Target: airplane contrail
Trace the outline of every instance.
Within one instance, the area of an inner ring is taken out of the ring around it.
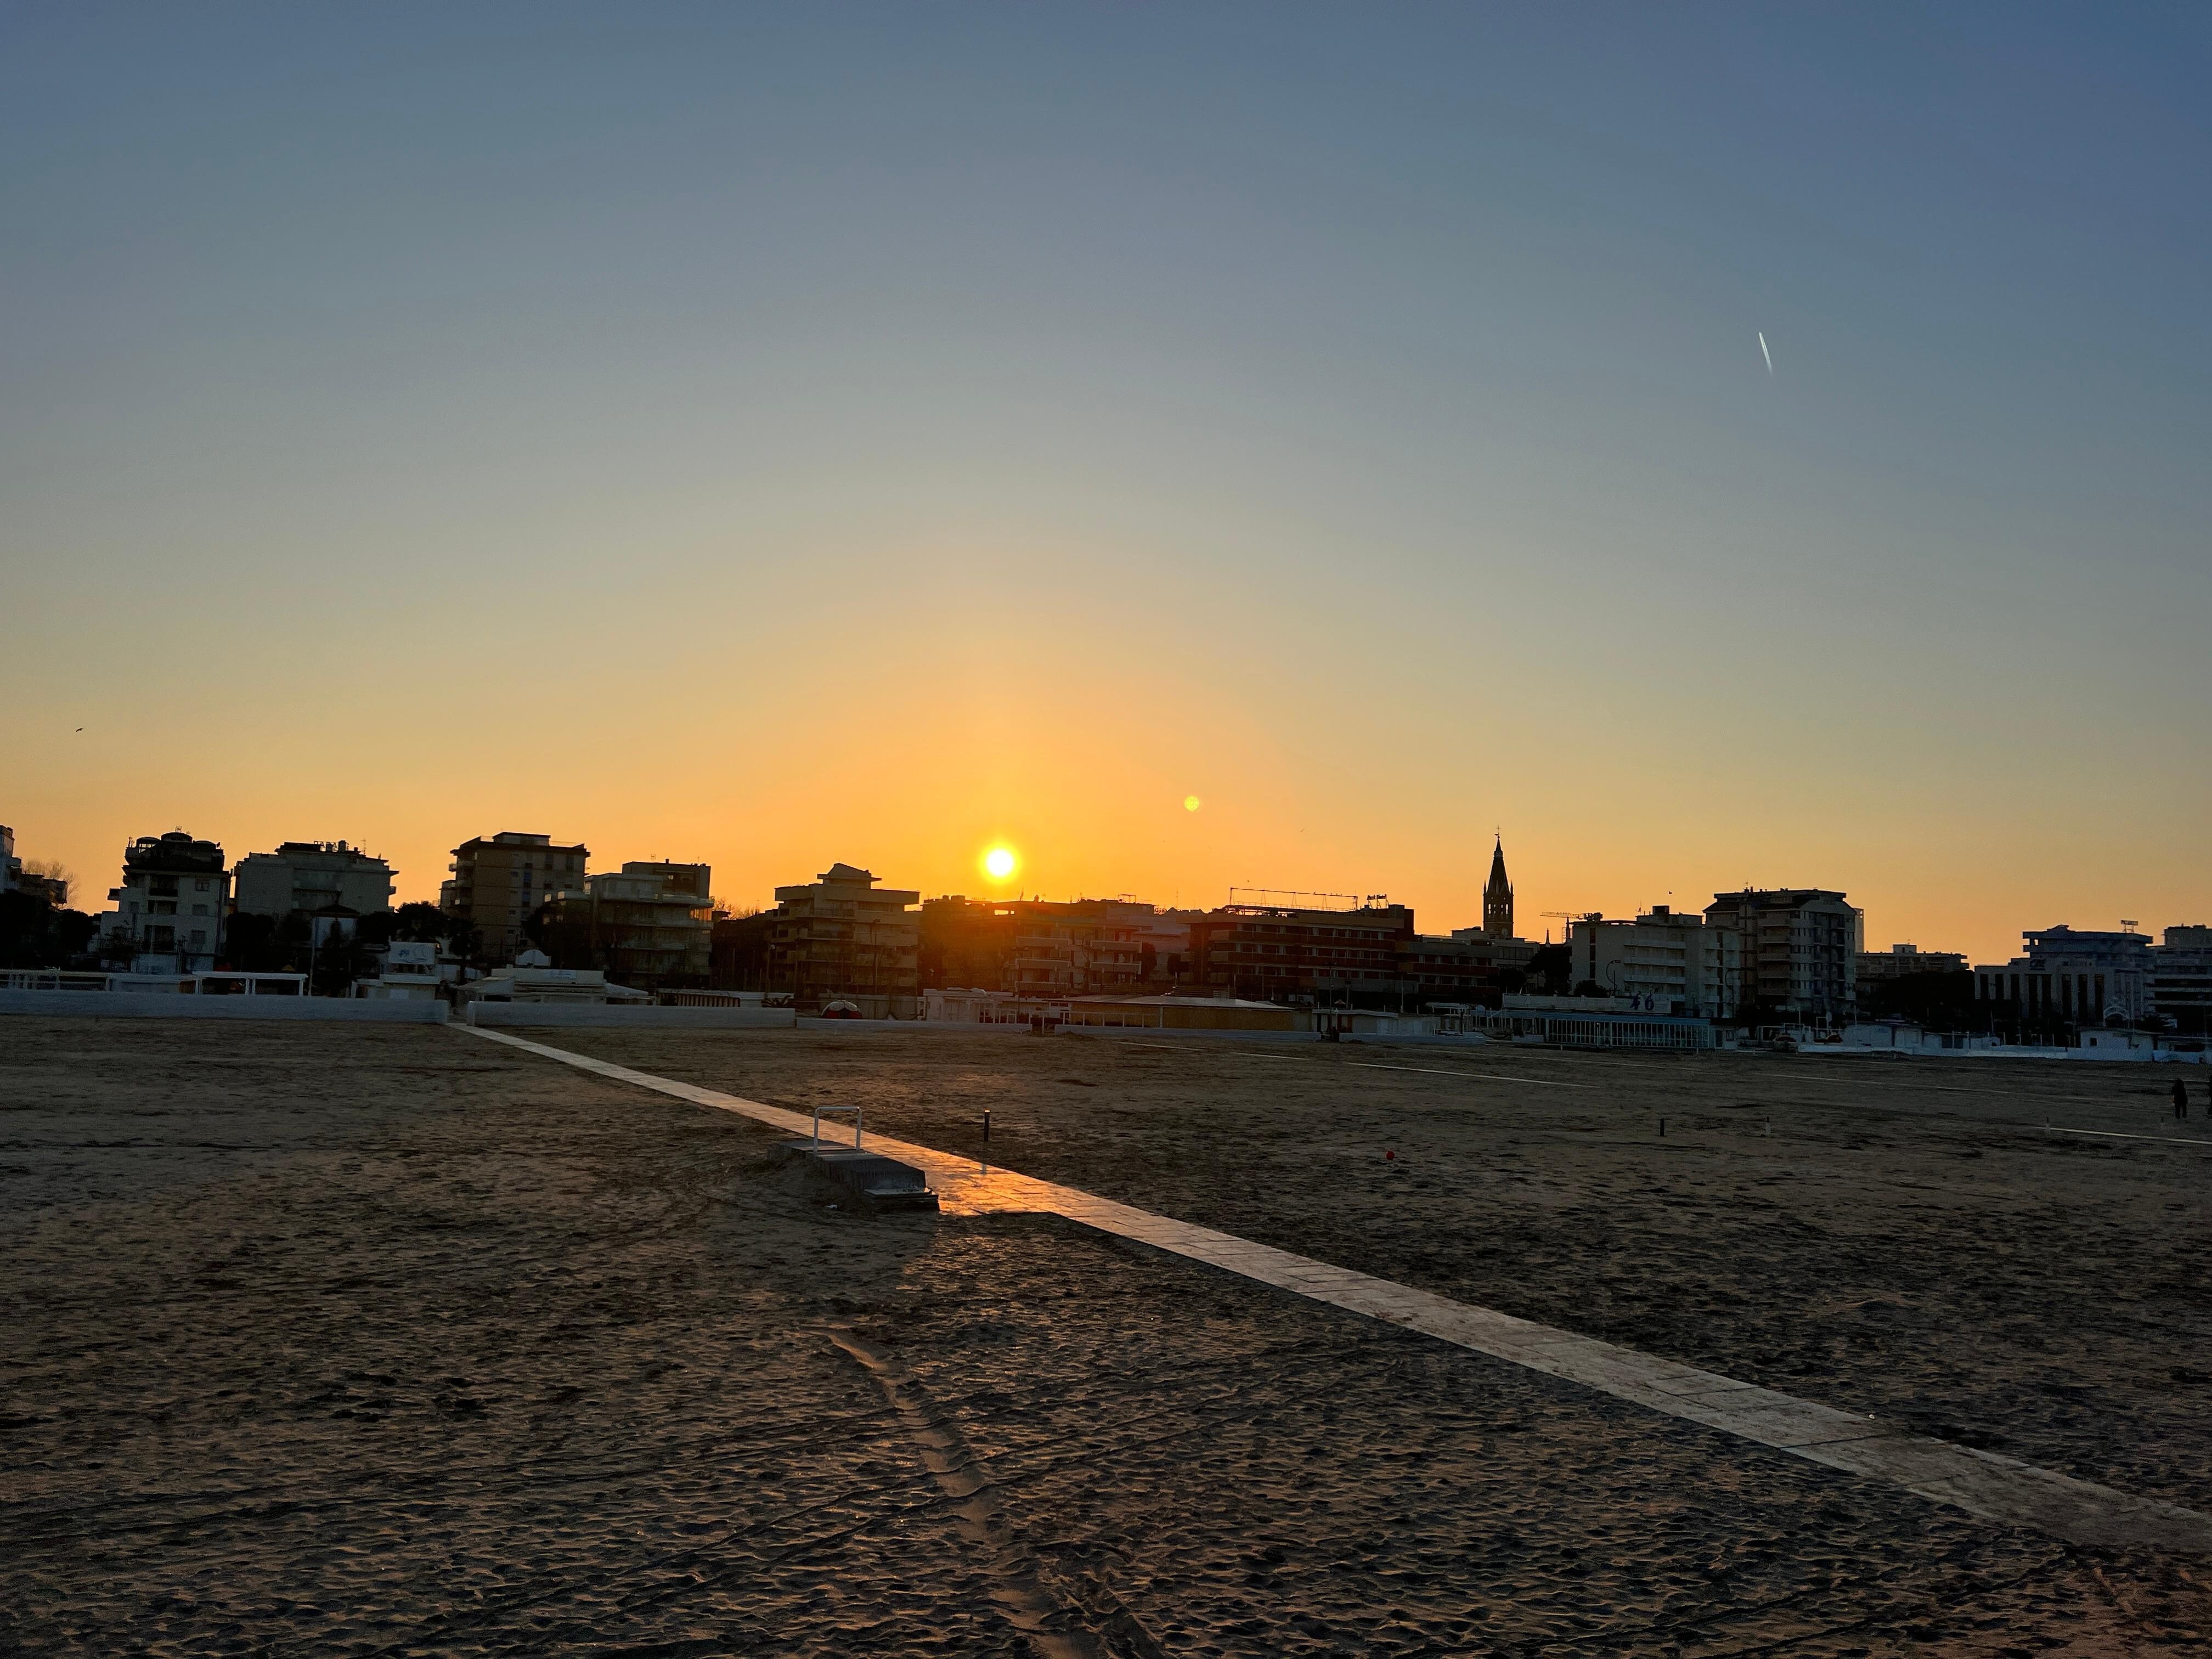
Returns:
[[[1762,331],[1758,331],[1758,338],[1767,368],[1771,376],[1773,373],[1773,367],[1771,354]]]

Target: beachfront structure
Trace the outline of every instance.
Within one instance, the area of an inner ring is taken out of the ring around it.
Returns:
[[[1127,898],[1062,901],[972,899],[955,894],[923,902],[919,917],[920,978],[923,989],[974,986],[1034,1000],[1176,987],[1188,975],[1189,918]]]
[[[489,838],[477,837],[453,849],[451,878],[441,884],[440,908],[476,931],[479,954],[494,965],[512,962],[525,945],[523,926],[541,903],[563,891],[583,889],[587,848],[582,844],[555,844],[546,834],[501,831]]]
[[[460,989],[460,1000],[541,1004],[595,1005],[611,1003],[647,1004],[653,1000],[650,993],[608,981],[603,970],[590,969],[556,969],[549,965],[543,953],[526,949],[520,961],[500,971],[466,983]]]
[[[1502,853],[1502,833],[1495,839],[1492,862],[1484,890],[1482,932],[1493,939],[1510,939],[1515,937],[1514,894]]]
[[[921,994],[921,1018],[926,1022],[943,1024],[1000,1025],[1028,1027],[1041,1019],[1055,1025],[1066,1017],[1066,1000],[1019,998],[1007,993],[976,988],[925,988]]]
[[[1395,1006],[1418,998],[1421,987],[1406,971],[1400,955],[1415,939],[1413,910],[1376,896],[1340,909],[1235,902],[1194,917],[1190,923],[1194,981],[1206,995],[1255,1000]]]
[[[2050,1032],[2113,1022],[2133,1024],[2151,1011],[2154,960],[2148,935],[2130,930],[2078,930],[2063,925],[2024,932],[2025,952],[2006,963],[1975,966],[1976,996],[1993,1017],[2017,1031]]]
[[[435,945],[428,942],[392,941],[385,950],[381,972],[376,978],[356,981],[353,992],[356,998],[392,1000],[435,1000],[442,977]]]
[[[919,1008],[919,890],[879,888],[872,872],[839,861],[810,884],[778,887],[776,908],[754,915],[714,921],[712,926],[712,980],[717,988],[789,994],[798,1011],[810,1014],[835,1001],[851,1002],[865,1018],[915,1018]]]
[[[1507,994],[1498,1010],[1474,1010],[1468,1024],[1492,1040],[1573,1048],[1620,1048],[1700,1052],[1715,1047],[1714,1026],[1709,1019],[1632,1009],[1626,998],[1566,998]]]
[[[229,895],[230,878],[222,846],[179,830],[159,836],[137,837],[124,852],[122,883],[107,896],[116,908],[106,920],[108,933],[126,944],[134,972],[141,974],[191,974],[216,968]]]
[[[1065,1023],[1074,1027],[1226,1031],[1292,1031],[1310,1028],[1311,1017],[1292,1008],[1267,1002],[1232,998],[1159,995],[1152,996],[1078,998],[1068,1003]]]
[[[1863,949],[1863,913],[1839,890],[1812,889],[1746,890],[1717,894],[1705,913],[1706,924],[1735,934],[1740,982],[1729,989],[1732,1016],[1750,1007],[1825,1025],[1847,1023],[1856,1012],[1856,963]]]
[[[1999,1040],[1994,1034],[1936,1030],[1911,1021],[1893,1018],[1846,1025],[1840,1038],[1843,1048],[1909,1054],[1938,1054],[1989,1051],[1999,1047]]]
[[[286,842],[272,852],[242,856],[234,868],[234,911],[279,917],[293,913],[353,918],[390,911],[394,884],[392,868],[385,861],[342,842]]]
[[[1590,915],[1571,920],[1569,930],[1571,977],[1576,984],[1595,983],[1612,996],[1627,998],[1638,1010],[1712,1018],[1733,1015],[1738,1004],[1741,975],[1740,937],[1729,928],[1709,924],[1704,916],[1658,905],[1631,920]]]

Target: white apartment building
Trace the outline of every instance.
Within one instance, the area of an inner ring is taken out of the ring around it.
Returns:
[[[1737,935],[1727,928],[1709,925],[1704,917],[1656,906],[1631,921],[1592,916],[1572,920],[1568,933],[1572,978],[1575,983],[1595,982],[1609,996],[1630,1000],[1630,1007],[1659,1013],[1706,1018],[1725,1017],[1734,1012],[1740,975]]]
[[[108,931],[130,941],[133,971],[140,973],[194,973],[213,969],[221,949],[230,882],[222,847],[177,830],[158,836],[139,837],[125,850],[122,884],[108,894],[117,908],[107,920]]]
[[[1741,979],[1728,1013],[1752,1003],[1789,1017],[1835,1025],[1850,1022],[1856,1013],[1856,961],[1863,951],[1863,917],[1842,891],[1830,890],[1749,889],[1717,895],[1705,913],[1706,922],[1736,934]]]

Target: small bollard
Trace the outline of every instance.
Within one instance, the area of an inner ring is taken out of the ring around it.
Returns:
[[[991,1112],[987,1109],[982,1115],[982,1139],[986,1144],[989,1143],[991,1129]]]
[[[1662,1116],[1659,1121],[1659,1136],[1664,1139],[1666,1132],[1666,1121]]]

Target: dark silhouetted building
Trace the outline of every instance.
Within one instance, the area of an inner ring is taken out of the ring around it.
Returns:
[[[814,1012],[833,1001],[852,1002],[865,1017],[908,1018],[919,1014],[919,917],[912,908],[921,898],[918,890],[879,889],[872,873],[839,861],[811,884],[777,888],[775,909],[712,924],[712,981],[717,988],[790,994],[800,1012]]]
[[[1395,1007],[1419,999],[1422,988],[1401,957],[1414,940],[1413,913],[1409,906],[1370,902],[1348,909],[1321,909],[1252,904],[1231,904],[1195,917],[1189,922],[1194,976],[1200,989],[1207,995],[1308,1005]]]
[[[925,902],[920,917],[921,982],[927,990],[958,988],[1003,992],[1022,998],[1052,1000],[1172,988],[1188,979],[1189,919],[1127,899],[992,900],[950,896]]]

